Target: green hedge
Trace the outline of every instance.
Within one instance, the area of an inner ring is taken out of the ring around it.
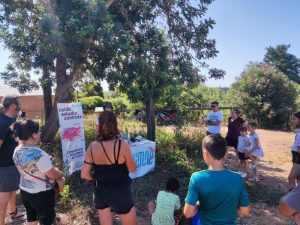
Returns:
[[[83,108],[83,110],[94,110],[96,106],[97,107],[101,107],[103,105],[104,99],[102,97],[96,96],[92,96],[90,97],[84,97],[80,99],[80,102],[82,102]]]

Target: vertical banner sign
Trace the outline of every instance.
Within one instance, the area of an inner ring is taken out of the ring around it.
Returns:
[[[65,174],[69,175],[76,171],[81,170],[83,163],[85,155],[85,142],[84,135],[83,118],[82,103],[58,103],[57,106],[59,119],[61,139],[62,143],[63,163],[63,169]]]

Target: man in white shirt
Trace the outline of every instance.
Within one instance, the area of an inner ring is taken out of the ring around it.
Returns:
[[[207,135],[214,134],[220,134],[221,130],[221,123],[223,120],[223,115],[221,111],[220,113],[218,106],[219,108],[219,103],[216,101],[215,101],[211,103],[211,107],[212,111],[210,111],[207,117],[206,121],[206,125],[208,125],[207,131],[206,133]]]

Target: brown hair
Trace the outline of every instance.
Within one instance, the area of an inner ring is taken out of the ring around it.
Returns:
[[[221,135],[217,134],[212,134],[205,137],[202,142],[202,149],[206,149],[211,155],[214,159],[219,160],[223,159],[226,153],[227,149],[227,145],[226,141]]]
[[[98,141],[103,140],[112,140],[120,137],[120,133],[117,127],[117,119],[114,113],[109,111],[103,111],[98,118],[99,124],[99,133],[97,137],[97,139]]]

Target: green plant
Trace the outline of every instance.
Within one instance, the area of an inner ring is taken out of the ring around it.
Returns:
[[[69,202],[72,197],[71,194],[70,187],[69,185],[65,185],[63,190],[60,194],[59,205],[60,203],[63,207],[64,206]]]
[[[84,110],[93,110],[96,108],[94,107],[98,107],[102,106],[104,101],[103,98],[102,98],[98,96],[92,96],[90,97],[85,97],[80,99],[80,101],[82,104]]]

